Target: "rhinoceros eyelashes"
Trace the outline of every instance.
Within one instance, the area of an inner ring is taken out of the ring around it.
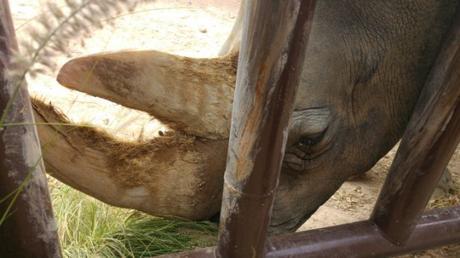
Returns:
[[[323,153],[326,148],[328,144],[325,140],[325,136],[327,131],[327,127],[324,131],[318,133],[310,134],[305,134],[301,136],[295,147],[300,150],[304,153],[302,159],[306,160],[308,159],[312,159],[319,155]]]
[[[319,144],[324,137],[326,131],[322,131],[324,132],[309,135],[305,135],[301,136],[299,141],[298,144],[300,148],[305,149],[306,152],[311,149],[316,145]]]

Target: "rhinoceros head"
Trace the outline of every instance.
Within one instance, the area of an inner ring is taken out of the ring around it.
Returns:
[[[318,1],[318,2],[289,134],[271,225],[272,232],[295,230],[352,175],[367,171],[398,141],[404,129],[458,1],[419,0],[415,1]],[[60,71],[58,81],[64,86],[113,101],[127,107],[147,112],[169,126],[174,132],[145,143],[126,143],[117,141],[95,129],[83,128],[40,127],[39,131],[43,144],[51,144],[43,151],[49,172],[61,180],[110,204],[137,209],[159,216],[177,216],[192,219],[206,219],[219,212],[229,132],[241,26],[239,17],[220,57],[208,59],[181,57],[155,51],[130,51],[92,55],[71,60]],[[37,118],[46,122],[66,120],[49,106],[36,103]]]

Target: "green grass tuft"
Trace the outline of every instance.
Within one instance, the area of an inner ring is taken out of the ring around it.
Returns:
[[[51,178],[50,187],[54,210],[58,224],[58,230],[64,257],[147,257],[193,249],[193,248],[215,245],[218,226],[209,222],[196,222],[158,218],[146,215],[139,212],[111,207],[56,181]]]

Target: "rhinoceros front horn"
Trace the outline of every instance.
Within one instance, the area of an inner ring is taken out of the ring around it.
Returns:
[[[145,143],[132,143],[118,141],[97,129],[79,126],[60,126],[70,122],[52,107],[35,100],[34,105],[37,122],[50,124],[38,127],[43,149],[44,159],[50,174],[73,187],[112,205],[137,209],[158,216],[176,216],[195,220],[209,218],[219,210],[225,165],[228,134],[236,70],[233,56],[211,59],[196,59],[176,56],[154,51],[129,51],[116,53],[100,54],[74,59],[64,65],[58,76],[58,81],[64,86],[107,99],[125,106],[147,112],[171,127],[175,132],[154,139]]]
[[[219,58],[201,59],[182,57],[156,51],[125,51],[113,53],[100,54],[73,59],[63,66],[58,75],[58,82],[66,87],[109,100],[127,107],[147,112],[171,127],[196,136],[215,139],[227,138],[229,130],[236,71],[236,65],[234,55]]]

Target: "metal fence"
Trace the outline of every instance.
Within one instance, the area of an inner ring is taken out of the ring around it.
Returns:
[[[300,75],[300,66],[304,57],[315,6],[315,0],[253,0],[248,2],[245,11],[245,24],[240,55],[224,190],[218,246],[175,255],[179,257],[375,257],[399,254],[460,242],[460,206],[422,213],[443,171],[460,141],[460,13],[458,9],[450,31],[427,80],[371,217],[367,221],[267,238],[267,229],[285,147],[289,117],[292,113],[294,99]],[[19,208],[7,221],[8,227],[1,226],[0,235],[1,243],[21,257],[59,257],[59,248],[55,231],[39,221],[51,221],[49,199],[42,171],[38,168],[36,183],[29,184],[22,194],[35,193],[32,199],[22,198],[23,202],[16,204]],[[39,150],[32,147],[37,145],[35,131],[22,126],[0,130],[0,196],[17,187],[26,179],[30,159],[8,150],[9,146],[20,148],[34,149],[33,157],[40,157]],[[22,88],[19,99],[7,81],[3,80],[0,86],[0,110],[4,110],[11,99],[15,101],[11,113],[16,112],[27,115],[19,121],[33,121],[26,89]],[[9,49],[15,46],[11,20],[7,0],[2,0],[0,32],[2,72],[8,63]],[[5,177],[8,171],[25,171],[15,177]],[[21,132],[25,132],[24,137],[6,137],[8,133]],[[27,212],[31,205],[38,208],[36,213]],[[39,240],[44,233],[47,241]],[[17,167],[11,167],[10,161],[14,161]],[[7,207],[0,206],[0,211],[4,211]],[[268,71],[281,71],[275,74]]]

